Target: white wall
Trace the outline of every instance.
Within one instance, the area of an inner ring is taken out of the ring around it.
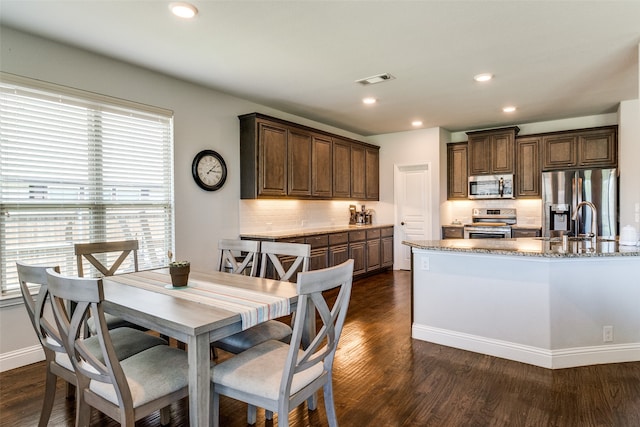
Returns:
[[[640,235],[640,121],[640,103],[638,99],[621,102],[619,110],[619,139],[620,199],[620,228],[629,225],[633,226]]]
[[[191,261],[193,269],[204,271],[214,269],[218,238],[237,236],[239,232],[239,202],[240,186],[239,131],[238,115],[256,111],[356,139],[364,139],[357,135],[325,125],[287,114],[206,88],[82,50],[0,26],[0,70],[27,77],[173,110],[174,112],[176,256]],[[35,335],[27,320],[22,306],[0,307],[0,371],[37,361],[39,356],[34,352],[23,354],[39,347]],[[229,172],[227,182],[221,190],[211,193],[200,190],[191,177],[191,163],[195,154],[205,148],[214,149],[224,157]]]

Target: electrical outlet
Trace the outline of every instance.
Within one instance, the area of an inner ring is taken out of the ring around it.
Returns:
[[[424,270],[429,270],[430,267],[429,262],[429,257],[428,257],[425,256],[421,257],[421,269]]]
[[[612,342],[614,341],[614,337],[613,326],[609,325],[607,326],[603,326],[603,342]]]

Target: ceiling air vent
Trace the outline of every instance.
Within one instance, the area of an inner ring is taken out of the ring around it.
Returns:
[[[383,73],[385,74],[381,74],[362,79],[358,80],[356,80],[356,83],[358,83],[362,85],[367,85],[379,83],[394,79],[395,79],[395,77],[388,73]]]

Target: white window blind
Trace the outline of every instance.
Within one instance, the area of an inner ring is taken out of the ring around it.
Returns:
[[[135,239],[139,241],[139,268],[145,269],[167,265],[166,252],[173,247],[174,239],[172,177],[172,112],[66,88],[43,84],[3,74],[0,83],[0,272],[2,296],[11,296],[19,292],[15,262],[20,261],[41,265],[59,265],[64,274],[77,274],[74,244],[82,243]],[[133,269],[131,258],[118,271]],[[119,254],[114,254],[101,261],[112,263]],[[97,275],[96,270],[85,270],[85,274]]]

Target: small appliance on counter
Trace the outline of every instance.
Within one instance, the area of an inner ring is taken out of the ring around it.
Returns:
[[[357,210],[355,205],[349,205],[350,214],[350,218],[349,225],[371,225],[372,223],[373,209],[366,210],[365,205],[362,205],[360,211]]]

